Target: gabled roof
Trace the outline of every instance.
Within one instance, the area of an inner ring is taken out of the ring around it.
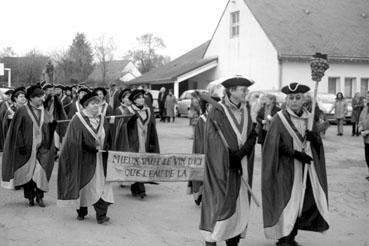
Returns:
[[[133,84],[146,83],[163,83],[174,82],[178,76],[182,75],[186,73],[209,63],[217,59],[216,57],[213,58],[203,59],[204,54],[207,47],[210,41],[207,41],[201,45],[163,66],[159,67],[148,72],[139,77],[132,80],[127,83]]]
[[[124,75],[123,70],[128,64],[131,61],[127,60],[115,60],[111,61],[106,62],[106,82],[116,81]],[[102,64],[100,63],[96,64],[94,69],[92,73],[88,77],[87,81],[96,82],[101,82],[102,80]]]
[[[310,56],[316,52],[321,52],[326,53],[332,58],[353,59],[357,58],[366,60],[369,59],[369,0],[305,0],[301,1],[291,0],[243,0],[249,8],[277,50],[280,58],[296,57]]]

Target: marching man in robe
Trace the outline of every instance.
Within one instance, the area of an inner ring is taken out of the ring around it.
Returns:
[[[208,114],[205,129],[205,147],[204,151],[206,158],[204,181],[204,189],[201,210],[201,214],[200,229],[204,237],[207,246],[215,246],[216,242],[225,241],[227,246],[237,246],[241,238],[245,237],[249,220],[250,206],[250,198],[248,191],[246,182],[252,187],[252,182],[254,159],[254,148],[256,141],[256,134],[251,120],[250,109],[245,100],[249,88],[254,82],[240,76],[236,76],[223,81],[222,85],[226,88],[226,95],[222,101],[214,106]],[[220,136],[224,134],[224,139]]]
[[[282,246],[295,246],[299,244],[294,240],[298,230],[304,230],[322,232],[328,230],[328,199],[327,180],[324,151],[321,138],[314,124],[311,132],[307,127],[311,118],[309,112],[302,107],[305,101],[304,94],[311,88],[298,83],[292,83],[282,88],[282,92],[287,95],[286,108],[276,114],[272,121],[264,143],[262,171],[262,190],[264,231],[267,238],[278,240],[277,245]],[[304,169],[307,169],[306,187],[305,194],[303,191]]]
[[[114,202],[113,193],[111,183],[106,182],[106,176],[107,154],[106,152],[109,148],[109,140],[106,135],[108,131],[108,126],[99,110],[100,100],[98,96],[95,92],[91,92],[83,96],[80,102],[83,107],[81,111],[76,113],[69,125],[61,151],[60,156],[58,175],[58,206],[71,206],[77,209],[77,220],[83,220],[88,213],[88,206],[93,206],[96,212],[96,217],[97,223],[102,224],[110,220],[107,216],[108,206]]]
[[[29,206],[34,206],[34,200],[36,197],[36,201],[40,207],[45,207],[43,200],[44,192],[49,191],[49,182],[54,164],[55,147],[53,143],[53,137],[56,126],[56,121],[52,121],[52,116],[43,108],[44,93],[40,86],[34,85],[27,89],[26,96],[28,100],[28,104],[18,109],[15,114],[9,128],[4,147],[4,151],[2,163],[2,187],[11,189],[16,187],[24,189],[24,196],[29,202]]]

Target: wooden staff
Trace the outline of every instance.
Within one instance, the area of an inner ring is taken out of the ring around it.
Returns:
[[[224,135],[217,122],[213,120],[211,120],[223,143],[225,147],[229,150],[230,150],[229,146]],[[241,176],[241,179],[244,183],[246,186],[249,193],[250,193],[251,197],[255,203],[257,207],[260,207],[260,203],[254,194],[251,187],[250,186]]]
[[[108,116],[104,117],[105,119],[118,118],[130,118],[134,115],[115,115],[113,116]],[[68,123],[72,120],[68,119],[65,119],[67,120],[58,120],[55,122],[60,123]]]
[[[319,83],[324,75],[324,73],[329,67],[328,63],[326,67],[321,75],[316,75],[313,67],[312,70],[312,77],[315,83],[314,84],[314,91],[312,101],[312,106],[310,118],[307,129],[310,131],[312,130],[314,121],[315,119],[315,113],[317,98],[318,87]],[[310,165],[305,164],[304,167],[303,182],[302,195],[299,207],[299,214],[298,212],[299,217],[301,217],[303,208],[304,200],[305,195],[306,191],[307,175],[311,168]],[[327,55],[319,54],[321,53],[317,53],[312,57],[327,60]],[[306,136],[303,143],[303,151],[304,151],[306,144]]]

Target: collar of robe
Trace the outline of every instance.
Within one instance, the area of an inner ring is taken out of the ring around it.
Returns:
[[[306,109],[304,109],[303,107],[301,116],[298,116],[293,110],[288,107],[287,106],[287,111],[290,115],[291,117],[301,119],[307,119],[305,120],[309,119],[310,115],[309,117],[309,114]]]
[[[224,103],[233,110],[241,110],[242,107],[244,103],[242,103],[242,102],[237,105],[231,101],[229,97],[226,95],[224,98]]]

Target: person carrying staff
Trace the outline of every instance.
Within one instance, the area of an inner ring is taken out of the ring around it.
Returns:
[[[291,83],[280,90],[287,95],[286,108],[275,115],[265,139],[262,157],[262,194],[264,231],[267,238],[278,240],[276,245],[283,246],[294,246],[299,244],[294,240],[299,230],[304,230],[320,232],[328,230],[328,198],[327,179],[323,144],[314,121],[312,132],[308,130],[309,121],[314,120],[310,113],[303,107],[305,100],[304,94],[310,90],[308,86],[297,83]],[[304,170],[307,174],[305,180]]]
[[[109,125],[104,119],[99,109],[100,101],[98,95],[94,92],[90,92],[83,96],[80,102],[83,108],[80,112],[77,112],[70,122],[61,151],[60,155],[58,175],[58,206],[72,206],[77,208],[77,220],[83,220],[88,213],[88,206],[93,206],[96,212],[96,219],[98,224],[102,224],[109,221],[110,217],[107,217],[108,206],[114,202],[113,193],[111,183],[106,182],[107,149],[109,149],[110,139],[105,136]]]
[[[215,246],[218,241],[226,241],[226,246],[234,246],[238,245],[240,238],[245,236],[247,227],[249,221],[250,203],[250,199],[247,182],[252,187],[253,168],[254,162],[254,148],[257,136],[251,119],[250,108],[245,100],[248,89],[254,82],[240,76],[235,76],[225,80],[221,83],[226,89],[226,94],[223,100],[212,108],[208,114],[205,129],[205,147],[204,151],[206,159],[204,182],[204,189],[201,210],[200,230],[204,237],[207,246]]]
[[[2,163],[2,187],[10,189],[22,187],[24,190],[24,196],[29,202],[29,206],[34,206],[34,200],[36,197],[36,201],[40,207],[45,207],[43,200],[44,193],[49,190],[49,182],[54,164],[55,147],[53,143],[53,138],[56,125],[56,121],[52,120],[52,116],[43,108],[44,93],[39,85],[33,85],[27,89],[26,96],[28,100],[28,104],[18,109],[15,114],[9,128],[4,147],[4,151]]]

